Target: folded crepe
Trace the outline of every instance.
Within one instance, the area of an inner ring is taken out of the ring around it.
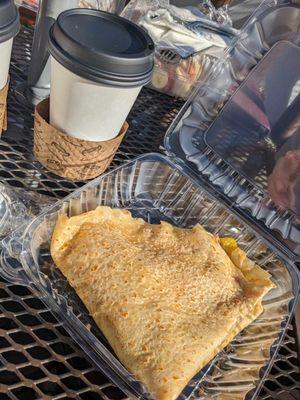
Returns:
[[[261,298],[274,286],[268,273],[247,258],[232,239],[221,239],[209,233],[199,224],[192,229],[181,229],[164,222],[158,225],[152,225],[134,217],[126,210],[99,207],[93,211],[69,218],[63,214],[59,216],[52,238],[51,253],[54,261],[77,293],[125,367],[147,386],[151,393],[159,400],[175,400],[193,376],[200,370],[244,328],[262,312]]]

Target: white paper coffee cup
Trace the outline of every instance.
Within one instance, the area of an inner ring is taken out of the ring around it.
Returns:
[[[13,0],[1,0],[0,3],[0,90],[4,88],[7,83],[10,63],[13,40],[14,36],[18,33],[20,27],[19,16],[18,11],[15,4]]]
[[[143,85],[150,81],[153,68],[154,45],[147,33],[134,24],[118,16],[95,10],[74,9],[61,13],[50,32],[49,46],[51,55],[50,123],[54,127],[71,136],[80,139],[94,141],[104,141],[112,139],[118,135]]]
[[[50,124],[65,133],[75,138],[92,141],[104,141],[112,139],[118,135],[126,118],[130,111],[141,89],[141,86],[128,88],[124,87],[116,87],[94,82],[86,79],[74,74],[59,63],[52,56],[51,61],[51,81],[50,104]]]
[[[4,88],[4,87],[7,83],[8,76],[10,63],[12,49],[13,39],[10,39],[0,44],[0,90]]]

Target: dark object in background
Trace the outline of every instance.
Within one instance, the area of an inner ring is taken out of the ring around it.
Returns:
[[[33,11],[29,9],[22,6],[20,8],[19,6],[20,17],[20,21],[22,25],[32,27],[35,25],[36,17],[36,13]]]
[[[199,0],[170,0],[170,2],[172,5],[179,6],[198,6],[200,2]],[[233,0],[211,0],[212,4],[217,8],[218,8],[225,5],[229,5],[232,1]]]
[[[28,96],[31,100],[33,104],[37,104],[41,100],[48,96],[50,91],[50,66],[48,46],[49,32],[50,29],[56,20],[57,16],[62,12],[68,9],[78,7],[79,0],[40,0],[38,13],[36,19],[36,23],[32,48],[32,54],[31,61],[28,73],[28,88],[29,86]]]
[[[231,0],[212,0],[213,5],[217,8],[221,7],[222,6],[229,5],[231,4]]]

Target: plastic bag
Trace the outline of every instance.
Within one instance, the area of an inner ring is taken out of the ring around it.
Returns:
[[[170,10],[176,17],[182,17],[188,21],[193,21],[201,19],[205,19],[217,23],[216,27],[219,27],[220,23],[222,25],[232,26],[232,22],[227,11],[227,5],[216,9],[210,0],[199,0],[198,5],[196,6],[192,6],[178,7],[171,5],[169,0],[131,0],[122,13],[122,16],[138,24],[140,17],[150,10],[154,11],[163,8]]]
[[[18,227],[31,220],[35,216],[57,201],[57,199],[19,188],[14,188],[6,184],[0,183],[0,237],[3,237],[9,234]]]

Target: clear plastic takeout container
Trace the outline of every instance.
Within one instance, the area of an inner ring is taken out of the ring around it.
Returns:
[[[245,329],[201,371],[191,381],[181,394],[180,399],[190,398],[213,399],[256,399],[269,370],[273,363],[298,300],[300,284],[299,272],[295,265],[300,244],[299,222],[294,211],[280,208],[267,198],[265,187],[256,177],[259,173],[249,177],[235,163],[233,151],[247,152],[237,140],[235,147],[227,145],[232,124],[228,124],[228,117],[221,121],[227,122],[214,132],[212,125],[221,109],[234,94],[243,93],[248,74],[257,67],[268,65],[268,57],[277,56],[278,45],[289,52],[299,45],[299,24],[300,8],[299,3],[288,0],[268,0],[263,3],[243,30],[235,44],[229,48],[223,60],[213,65],[204,83],[188,102],[166,135],[165,146],[168,157],[155,154],[145,155],[93,181],[43,212],[27,226],[16,229],[2,241],[3,249],[1,274],[11,281],[30,286],[64,323],[65,327],[96,365],[131,398],[150,398],[147,388],[126,370],[117,359],[104,337],[89,316],[87,311],[76,294],[53,263],[49,250],[51,237],[59,212],[65,212],[70,216],[94,209],[99,205],[129,209],[134,216],[143,218],[148,222],[157,223],[164,219],[175,225],[187,228],[199,223],[216,235],[233,237],[252,260],[269,271],[276,286],[263,300],[264,313]],[[251,135],[235,135],[242,139],[252,139]],[[226,105],[219,118],[226,117]],[[224,160],[225,149],[229,161]],[[224,128],[222,139],[218,138]]]
[[[104,337],[89,316],[84,306],[51,259],[49,247],[53,230],[59,213],[64,213],[71,216],[95,209],[99,205],[128,209],[136,217],[140,217],[151,223],[159,223],[162,219],[178,226],[188,228],[200,223],[211,232],[222,237],[230,236],[236,239],[240,247],[245,250],[251,259],[270,272],[277,287],[269,292],[263,301],[264,313],[241,333],[202,370],[194,378],[180,395],[180,400],[188,397],[205,399],[222,398],[242,398],[249,392],[247,399],[255,399],[272,364],[291,318],[299,293],[299,274],[295,266],[286,259],[276,255],[272,243],[262,239],[259,233],[217,200],[211,194],[168,159],[155,153],[141,157],[87,184],[34,219],[27,229],[19,229],[2,241],[7,253],[3,260],[2,274],[19,283],[31,287],[57,315],[71,335],[99,368],[129,396],[137,398],[150,398],[147,389],[131,375],[117,359]]]
[[[171,96],[181,98],[186,100],[191,94],[197,85],[203,80],[204,80],[207,73],[215,62],[216,62],[217,58],[204,53],[195,54],[185,59],[182,59],[173,52],[168,50],[155,53],[155,63],[152,77],[148,87]]]
[[[227,51],[223,59],[213,65],[205,81],[188,101],[170,128],[165,138],[165,147],[168,155],[174,157],[200,179],[212,185],[218,196],[222,196],[227,203],[251,220],[267,235],[277,241],[277,246],[294,259],[300,259],[300,92],[300,3],[292,0],[266,0],[259,8],[242,31],[239,38]]]

